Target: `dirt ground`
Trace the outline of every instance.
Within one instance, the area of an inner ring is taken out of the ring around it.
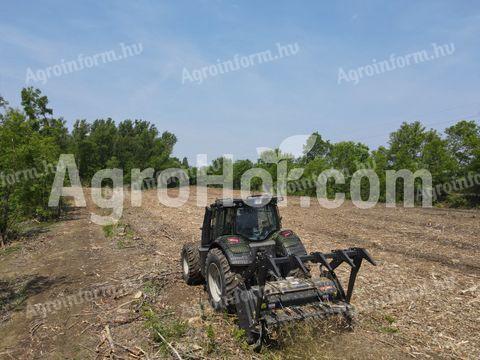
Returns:
[[[189,201],[183,207],[171,208],[159,204],[156,191],[145,191],[141,208],[131,208],[127,195],[123,217],[119,226],[103,228],[90,222],[91,207],[74,211],[61,221],[48,227],[0,252],[0,359],[100,359],[104,358],[145,359],[173,358],[173,350],[166,345],[159,334],[185,359],[255,358],[262,359],[348,358],[353,359],[455,358],[480,359],[480,212],[463,210],[386,208],[381,204],[369,210],[358,209],[347,202],[336,210],[323,209],[315,200],[308,209],[300,207],[300,198],[288,197],[288,206],[281,208],[284,227],[293,230],[301,237],[309,251],[321,251],[358,246],[367,248],[378,263],[376,267],[366,264],[361,268],[352,302],[358,310],[357,326],[352,333],[329,324],[310,324],[286,331],[284,340],[258,354],[249,349],[236,329],[233,317],[211,312],[202,286],[190,287],[182,282],[179,263],[180,250],[185,242],[198,241],[204,209],[196,206],[195,188],[191,188]],[[209,188],[209,200],[221,195],[221,191]]]

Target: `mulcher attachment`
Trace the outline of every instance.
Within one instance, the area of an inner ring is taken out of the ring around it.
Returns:
[[[364,259],[372,264],[377,265],[364,248],[352,248],[344,250],[335,250],[330,253],[313,252],[309,255],[297,256],[293,255],[285,257],[276,258],[264,253],[258,254],[255,266],[258,271],[258,284],[249,288],[237,288],[235,294],[236,308],[239,321],[239,327],[245,330],[249,342],[259,349],[266,337],[269,328],[288,322],[312,319],[323,319],[333,315],[341,315],[350,321],[354,312],[350,302],[357,274]],[[315,279],[308,278],[282,277],[280,268],[285,265],[289,265],[291,269],[299,268],[308,276],[310,271],[304,266],[307,262],[320,264],[321,276]],[[335,269],[343,263],[347,263],[351,269],[346,293],[335,273]]]

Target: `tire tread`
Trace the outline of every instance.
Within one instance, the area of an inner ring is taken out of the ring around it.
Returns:
[[[183,262],[183,258],[185,257],[189,266],[189,273],[187,277],[183,272],[183,263],[182,266],[182,273],[183,277],[187,284],[192,285],[197,285],[203,283],[204,279],[201,270],[200,257],[198,249],[195,243],[186,243],[183,248],[181,262]]]
[[[211,257],[215,257],[219,260],[225,280],[225,294],[222,300],[222,304],[231,304],[231,300],[233,300],[235,288],[239,285],[237,279],[236,274],[232,271],[229,263],[226,257],[222,251],[217,248],[212,248],[207,256],[206,267],[210,262]],[[222,306],[222,308],[216,310],[222,310],[226,309],[228,310],[232,310],[232,306],[230,305],[228,306]],[[205,275],[207,272],[205,269]]]

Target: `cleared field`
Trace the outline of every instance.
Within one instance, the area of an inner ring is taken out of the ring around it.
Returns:
[[[346,358],[356,359],[453,358],[478,359],[480,355],[480,262],[480,212],[460,210],[385,208],[382,204],[368,210],[357,209],[347,202],[337,210],[322,209],[314,200],[310,208],[300,208],[298,197],[289,197],[287,206],[282,208],[283,226],[297,232],[310,251],[328,251],[332,249],[359,246],[367,248],[378,263],[377,268],[367,264],[361,269],[352,301],[358,311],[358,325],[353,333],[327,323],[316,323],[285,330],[285,338],[259,355],[249,350],[236,330],[234,318],[211,311],[202,286],[190,287],[182,282],[179,263],[180,251],[185,242],[198,241],[204,209],[196,206],[195,188],[191,188],[189,201],[181,208],[168,208],[159,203],[156,191],[145,191],[141,208],[131,208],[127,196],[121,225],[113,230],[90,223],[88,211],[80,209],[74,215],[20,245],[20,250],[0,256],[2,310],[0,314],[0,358],[28,359],[35,358],[133,358],[163,359],[171,357],[171,353],[154,334],[160,330],[184,359],[263,358],[267,359]],[[125,291],[87,299],[40,316],[26,317],[27,306],[65,298],[102,287],[122,287]],[[221,196],[221,191],[209,188],[209,200]],[[147,308],[158,314],[153,320]],[[99,212],[91,206],[86,210]]]
[[[359,311],[359,323],[354,333],[343,333],[323,339],[320,333],[317,338],[297,339],[285,349],[289,354],[302,358],[332,355],[355,358],[379,356],[388,357],[447,357],[478,358],[480,354],[480,342],[478,336],[480,328],[480,215],[478,211],[431,209],[407,209],[401,208],[387,209],[382,205],[366,210],[358,209],[348,202],[337,210],[328,210],[321,207],[313,200],[311,208],[300,208],[298,198],[290,197],[287,206],[281,209],[284,227],[294,229],[303,240],[309,251],[319,250],[323,251],[354,246],[366,247],[378,262],[378,267],[365,265],[360,273],[353,301]],[[160,251],[170,254],[173,267],[178,259],[179,250],[184,242],[198,239],[204,209],[196,207],[195,191],[192,187],[190,200],[185,206],[175,209],[160,206],[155,192],[145,192],[143,208],[130,210],[126,217],[136,230],[149,237],[158,232],[158,225],[164,226],[178,241],[162,240]],[[182,284],[176,284],[186,304],[196,298],[207,299],[201,288],[192,288]],[[222,194],[217,190],[209,190],[211,200]],[[282,354],[282,349],[273,351],[278,355]]]

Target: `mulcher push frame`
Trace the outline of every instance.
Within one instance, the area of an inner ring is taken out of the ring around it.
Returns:
[[[273,257],[262,253],[258,254],[257,259],[254,266],[258,269],[258,286],[253,290],[238,288],[235,295],[236,309],[239,320],[239,327],[245,330],[250,342],[258,342],[257,346],[261,346],[261,342],[265,341],[265,327],[268,323],[267,318],[271,310],[266,306],[268,299],[264,291],[268,276],[272,276],[277,280],[283,278],[279,269],[281,264],[288,264],[293,268],[301,269],[305,275],[309,275],[310,272],[304,264],[313,263],[325,268],[329,278],[335,283],[338,293],[334,307],[320,301],[315,305],[319,305],[319,311],[313,314],[304,315],[300,311],[296,311],[292,320],[305,320],[310,317],[322,318],[331,315],[340,314],[351,319],[351,308],[350,303],[357,275],[364,259],[376,267],[375,261],[364,248],[350,248],[343,250],[334,250],[329,253],[313,252],[308,255],[299,256],[293,255],[282,257]],[[348,264],[351,268],[346,292],[334,271],[343,263]],[[297,296],[296,301],[301,302],[301,297]]]

